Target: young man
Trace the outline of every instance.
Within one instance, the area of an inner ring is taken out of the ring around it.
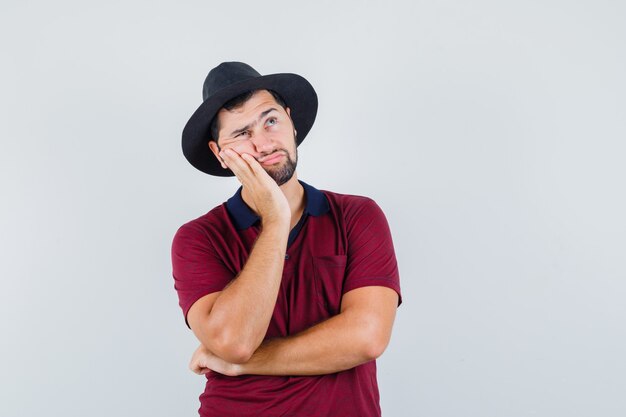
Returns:
[[[193,166],[213,176],[236,176],[243,186],[227,201],[179,228],[172,244],[173,277],[185,320],[201,343],[191,359],[190,369],[208,378],[199,411],[201,416],[381,416],[375,359],[383,353],[389,341],[396,310],[401,301],[398,271],[390,232],[384,215],[374,201],[365,197],[321,191],[297,179],[297,148],[312,127],[317,112],[317,95],[306,79],[294,74],[261,75],[245,63],[226,62],[211,70],[204,83],[203,101],[183,130],[183,153]]]

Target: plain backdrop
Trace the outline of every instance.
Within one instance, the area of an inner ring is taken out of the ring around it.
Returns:
[[[307,78],[318,91],[320,106],[315,126],[300,148],[299,178],[321,189],[373,197],[385,211],[394,238],[404,298],[389,347],[378,363],[383,415],[437,417],[626,416],[626,264],[626,167],[626,5],[618,1],[280,1],[2,1],[0,5],[0,246],[2,286],[0,293],[0,416],[194,416],[205,380],[186,369],[196,341],[184,323],[171,278],[170,247],[176,228],[226,200],[239,187],[236,179],[212,178],[192,168],[181,155],[181,128],[201,101],[201,85],[208,71],[224,60],[248,62],[262,73],[295,72]]]

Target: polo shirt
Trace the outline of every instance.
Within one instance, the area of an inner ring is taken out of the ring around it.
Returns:
[[[342,295],[354,289],[372,285],[389,287],[397,292],[401,303],[399,276],[391,234],[385,216],[379,207],[371,198],[320,190],[300,181],[305,191],[306,205],[301,219],[290,233],[281,282],[274,310],[265,339],[290,336],[340,313]],[[206,373],[207,382],[200,400],[200,416],[311,416],[372,417],[381,415],[376,374],[376,361],[371,361],[345,371],[317,376],[269,376],[249,375],[230,377],[214,372]],[[244,202],[239,188],[231,198],[202,216],[181,226],[175,234],[172,246],[172,259],[174,283],[184,318],[195,301],[207,294],[222,290],[243,268],[255,241],[261,231],[260,220]]]

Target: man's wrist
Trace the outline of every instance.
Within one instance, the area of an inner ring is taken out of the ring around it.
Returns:
[[[264,230],[276,230],[280,231],[289,230],[290,221],[288,218],[282,217],[276,216],[278,217],[270,217],[262,218],[261,221]]]
[[[231,368],[232,375],[230,376],[239,376],[244,375],[246,374],[245,369],[245,364],[232,364]]]

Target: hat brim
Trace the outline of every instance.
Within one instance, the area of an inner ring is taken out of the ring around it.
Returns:
[[[225,177],[234,176],[232,170],[223,168],[208,146],[210,139],[209,127],[213,118],[226,102],[235,97],[250,90],[265,89],[273,90],[281,96],[290,110],[290,114],[297,132],[296,139],[297,146],[302,142],[310,130],[315,120],[318,104],[317,95],[311,84],[304,78],[296,74],[286,73],[261,76],[246,80],[230,85],[214,94],[202,103],[193,114],[183,129],[182,138],[182,148],[184,156],[197,169],[210,175]]]

